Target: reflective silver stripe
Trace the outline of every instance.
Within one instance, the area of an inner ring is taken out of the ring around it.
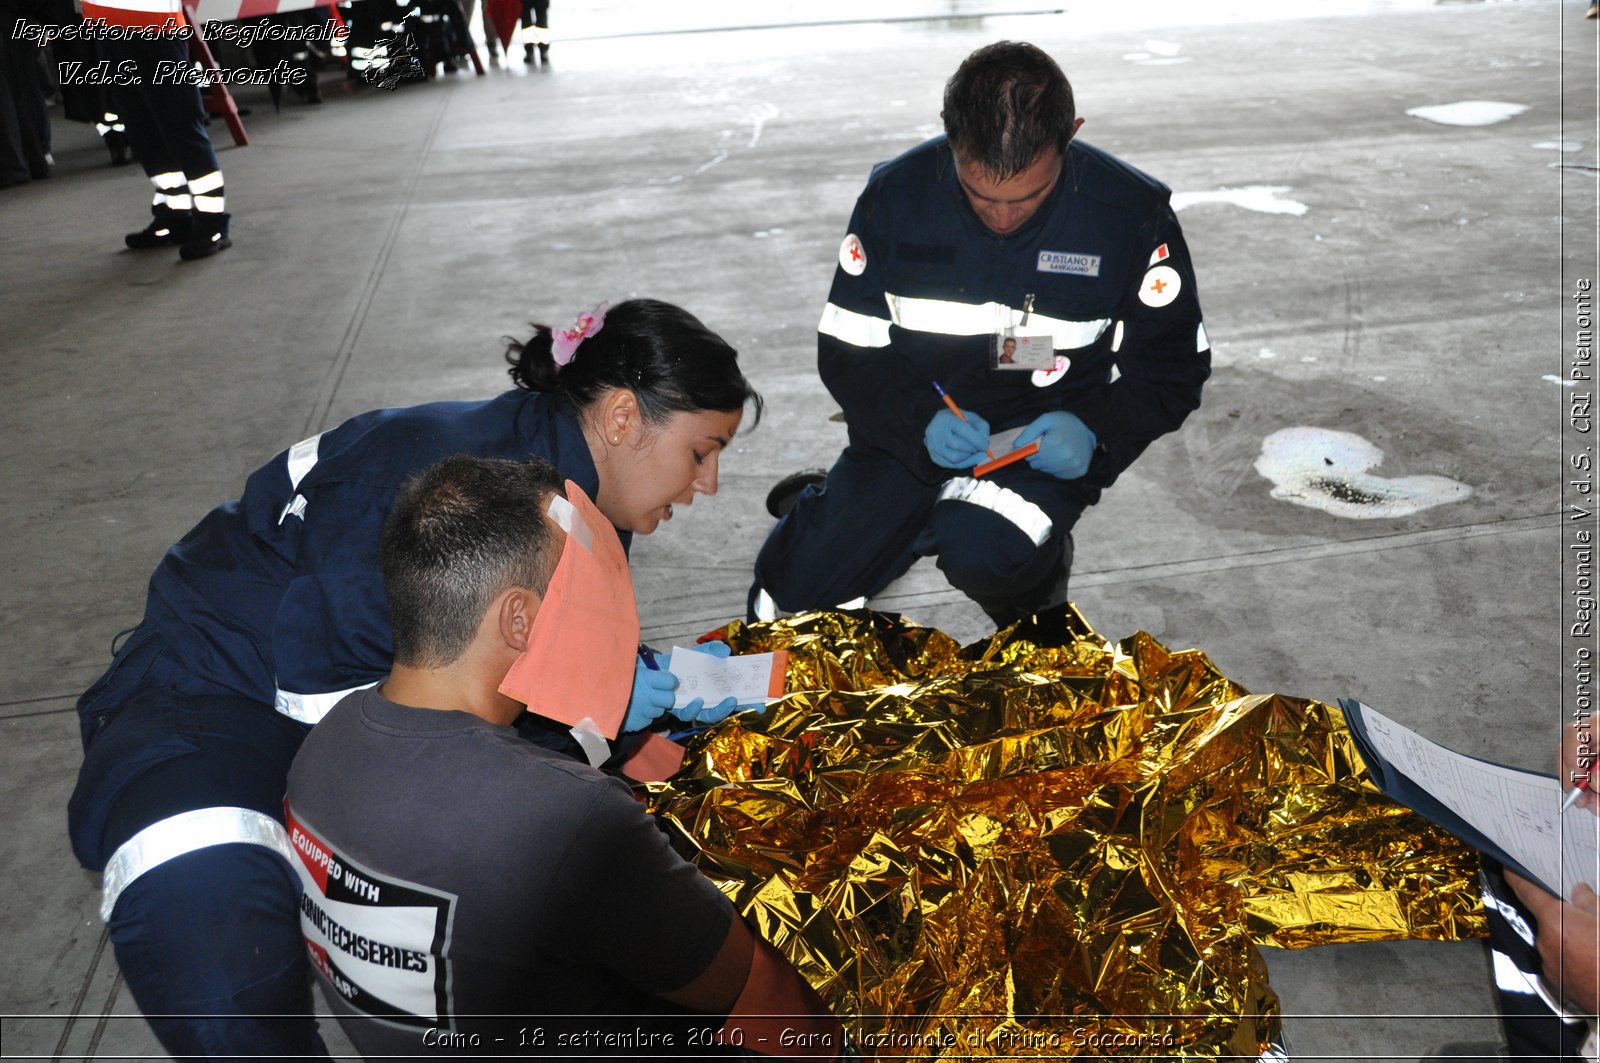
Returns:
[[[1120,351],[1124,335],[1125,328],[1123,320],[1116,321],[1110,349],[1112,353],[1116,353]]]
[[[286,461],[288,474],[293,488],[297,488],[302,479],[315,465],[318,459],[320,434],[298,442],[289,449]]]
[[[776,618],[778,610],[775,602],[764,589],[758,589],[753,606],[753,611],[757,621],[769,621]]]
[[[861,596],[839,604],[835,607],[840,611],[862,609],[866,607],[868,600],[866,596]]]
[[[180,171],[173,171],[153,175],[149,178],[157,188],[163,191],[169,191],[173,189],[182,187],[187,183],[184,174]]]
[[[277,711],[302,723],[313,725],[320,721],[332,707],[348,694],[374,686],[380,681],[375,681],[339,691],[315,694],[303,694],[277,689],[274,706]]]
[[[1535,945],[1535,935],[1522,915],[1514,906],[1488,890],[1484,888],[1481,892],[1482,902],[1486,908],[1492,908],[1504,918],[1514,932],[1530,947]]]
[[[1584,1020],[1583,1016],[1568,1010],[1557,994],[1551,992],[1542,977],[1517,967],[1509,955],[1491,948],[1492,974],[1497,987],[1507,993],[1538,996],[1548,1008],[1565,1023],[1576,1024]]]
[[[817,331],[858,347],[879,348],[888,346],[890,342],[889,334],[890,322],[884,319],[850,311],[829,302],[825,309]]]
[[[1209,338],[1203,322],[1197,325],[1196,344],[1196,353],[1202,353],[1210,349]]]
[[[195,210],[199,212],[218,214],[225,212],[224,197],[211,196],[193,196]]]
[[[166,197],[167,205],[175,210],[182,211],[190,210],[193,206],[193,197],[187,193],[176,195],[169,195]]]
[[[1516,966],[1508,954],[1495,950],[1491,950],[1493,979],[1497,987],[1507,992],[1536,996],[1537,992],[1533,978]]]
[[[223,186],[224,182],[222,173],[218,170],[189,180],[188,184],[192,193],[198,194],[209,193]]]
[[[1084,347],[1096,341],[1111,324],[1111,319],[1078,321],[1053,318],[1037,312],[1032,312],[1025,327],[1017,326],[1024,311],[998,302],[975,304],[946,300],[914,298],[885,293],[893,323],[908,330],[947,335],[986,335],[1005,327],[1018,327],[1019,332],[1031,335],[1052,335],[1056,349],[1072,349]]]
[[[1043,546],[1053,530],[1053,523],[1039,506],[1017,493],[988,480],[982,480],[969,477],[957,477],[946,481],[938,496],[937,502],[958,501],[986,508],[1009,521],[1030,537],[1036,546]]]
[[[209,846],[233,843],[257,844],[272,849],[293,864],[294,856],[289,837],[281,824],[261,812],[239,807],[210,807],[185,812],[159,821],[144,828],[118,848],[107,863],[103,876],[101,919],[109,921],[120,893],[142,875],[172,859]]]

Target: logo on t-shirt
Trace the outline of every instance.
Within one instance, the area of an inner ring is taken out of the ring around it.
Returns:
[[[1037,271],[1095,277],[1100,276],[1101,256],[1083,253],[1046,250],[1041,250],[1038,257]]]
[[[343,999],[360,1012],[416,1026],[442,1026],[451,1013],[446,952],[452,909],[457,897],[376,873],[348,859],[302,823],[286,808],[287,823],[304,892],[300,904],[301,928],[312,962]]]

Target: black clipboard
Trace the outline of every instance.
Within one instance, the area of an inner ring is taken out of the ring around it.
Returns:
[[[1374,783],[1384,795],[1408,807],[1469,845],[1530,881],[1536,882],[1554,896],[1561,897],[1560,883],[1553,886],[1527,869],[1468,821],[1377,753],[1370,740],[1362,714],[1366,706],[1357,700],[1342,698],[1337,702],[1345,717],[1347,727]],[[1525,770],[1456,752],[1455,755],[1533,778],[1556,779],[1555,774]]]

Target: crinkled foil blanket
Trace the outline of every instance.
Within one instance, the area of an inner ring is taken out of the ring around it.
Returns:
[[[818,613],[766,624],[731,624],[720,633],[738,653],[788,649],[788,694],[765,712],[736,716],[692,739],[684,770],[644,794],[680,846],[819,990],[869,1057],[951,1059],[994,1056],[1273,1057],[1281,1040],[1279,1008],[1257,948],[1400,938],[1452,939],[1483,934],[1474,853],[1372,787],[1337,708],[1285,696],[1248,694],[1196,650],[1171,652],[1144,632],[1111,644],[1066,606],[964,649],[944,634],[883,613]]]

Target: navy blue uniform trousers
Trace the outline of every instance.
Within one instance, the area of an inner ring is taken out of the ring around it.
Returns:
[[[139,876],[121,892],[107,924],[111,942],[125,982],[164,1048],[174,1056],[241,1057],[326,1057],[312,1014],[310,971],[298,917],[299,878],[281,854],[260,844],[209,845],[168,861]],[[309,728],[254,700],[239,697],[181,695],[167,681],[174,661],[163,641],[141,627],[120,650],[109,673],[79,700],[86,750],[78,785],[69,805],[69,823],[75,850],[86,867],[102,867],[120,845],[151,824],[199,808],[240,807],[263,813],[282,824],[286,772]],[[248,927],[246,933],[216,933],[218,927]]]
[[[107,42],[102,46],[116,73],[121,62],[132,62],[140,80],[136,84],[118,85],[111,92],[118,112],[126,127],[128,139],[147,176],[181,171],[190,180],[219,170],[219,162],[205,126],[205,111],[200,90],[192,84],[167,77],[157,80],[164,62],[186,68],[190,62],[187,42],[167,34],[156,39]]]
[[[1071,530],[1087,505],[1082,488],[1016,463],[983,477],[1008,493],[1001,511],[964,501],[938,500],[944,484],[925,484],[891,456],[869,447],[850,446],[840,455],[820,490],[809,486],[771,532],[756,560],[756,582],[782,609],[793,612],[831,608],[856,598],[875,595],[909,569],[919,556],[938,554],[937,564],[950,583],[977,603],[1000,624],[1058,602],[1072,561]],[[1013,518],[1020,503],[1024,511],[1030,502],[1049,523],[1048,535],[1040,543]]]
[[[1534,943],[1538,928],[1537,921],[1509,886],[1497,861],[1484,857],[1482,875],[1491,954],[1496,954],[1493,975],[1506,1047],[1510,1058],[1548,1063],[1582,1063],[1581,1049],[1589,1031],[1583,1022],[1568,1023],[1552,1009],[1536,991],[1505,969],[1506,961],[1529,977],[1542,975],[1542,962]]]

